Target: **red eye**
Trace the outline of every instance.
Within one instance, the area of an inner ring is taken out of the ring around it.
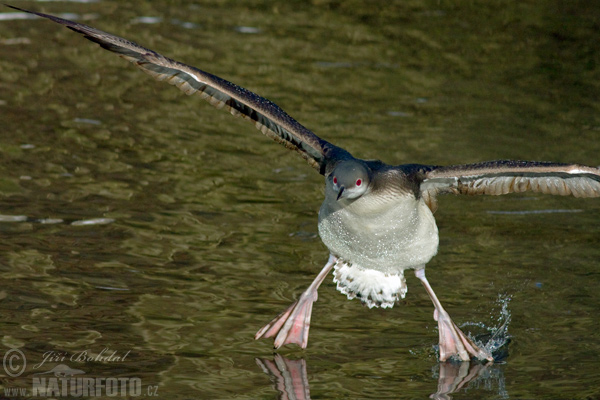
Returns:
[[[357,179],[355,185],[356,183],[357,188],[359,186],[361,186],[362,182],[362,180],[361,179]]]
[[[337,184],[338,180],[337,181],[337,177],[334,176],[333,181],[334,184]]]

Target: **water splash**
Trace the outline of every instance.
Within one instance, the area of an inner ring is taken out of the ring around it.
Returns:
[[[500,311],[492,327],[482,322],[467,322],[460,327],[479,327],[483,332],[476,335],[469,334],[469,336],[476,344],[489,352],[493,356],[496,363],[501,362],[507,358],[508,354],[508,345],[511,341],[511,337],[508,330],[511,320],[511,314],[508,307],[513,296],[506,294],[499,294],[496,302],[500,306]]]
[[[501,306],[500,314],[497,318],[497,325],[491,329],[491,336],[483,347],[493,355],[496,362],[504,360],[508,355],[508,349],[507,347],[511,340],[511,337],[508,332],[508,328],[511,321],[511,314],[508,308],[509,303],[512,299],[512,296],[507,294],[498,295],[497,303]]]

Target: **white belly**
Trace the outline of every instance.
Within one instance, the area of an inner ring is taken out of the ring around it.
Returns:
[[[438,232],[433,215],[423,200],[417,200],[411,196],[378,197],[376,201],[368,198],[361,198],[349,205],[326,200],[321,207],[319,214],[319,233],[324,243],[338,260],[335,265],[334,280],[337,284],[337,289],[346,295],[350,299],[357,297],[369,307],[391,307],[401,298],[405,296],[407,289],[404,273],[404,269],[422,267],[436,254],[438,246]]]
[[[392,197],[374,202],[367,197],[361,198],[350,204],[344,205],[329,201],[324,201],[319,214],[319,235],[332,254],[351,264],[364,269],[373,269],[388,274],[398,274],[405,269],[424,265],[436,254],[438,246],[438,232],[433,215],[424,202],[411,196],[406,195]]]

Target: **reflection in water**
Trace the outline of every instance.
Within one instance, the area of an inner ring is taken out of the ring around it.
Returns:
[[[263,371],[269,375],[275,384],[275,388],[280,392],[279,398],[283,400],[291,400],[310,399],[309,385],[307,376],[306,361],[303,359],[291,360],[278,354],[277,353],[272,361],[267,359],[256,358],[256,361]]]
[[[504,391],[504,380],[500,370],[496,369],[499,373],[496,379],[491,378],[492,374],[489,370],[493,363],[489,362],[485,364],[478,362],[460,362],[458,363],[450,362],[439,363],[438,387],[436,392],[429,397],[438,400],[442,400],[451,399],[450,394],[454,393],[462,389],[468,389],[468,384],[483,381],[486,385],[497,379],[498,383],[498,394],[501,395]]]
[[[8,13],[0,13],[0,21],[20,20],[25,19],[33,19],[37,18],[28,13],[20,12],[10,12]],[[84,21],[92,20],[98,18],[98,14],[89,14],[81,15],[73,13],[56,13],[56,16],[66,19],[75,20],[86,20]]]
[[[99,225],[110,224],[116,221],[111,218],[94,218],[82,220],[71,220],[56,218],[32,218],[27,216],[21,215],[0,215],[0,222],[27,222],[45,224],[58,224],[63,223],[72,225],[76,226],[91,225]]]
[[[451,399],[451,394],[463,389],[467,390],[470,384],[475,385],[482,383],[490,390],[497,386],[497,393],[500,398],[508,398],[505,388],[503,372],[491,362],[485,363],[474,361],[472,362],[445,362],[439,363],[439,370],[437,391],[429,397],[433,399],[440,400]],[[269,375],[279,393],[279,400],[301,400],[310,399],[310,392],[307,374],[307,365],[304,359],[291,360],[277,353],[272,360],[257,357],[256,362],[263,371]]]
[[[438,380],[437,391],[429,397],[433,399],[446,400],[451,398],[450,394],[463,390],[468,391],[469,387],[476,387],[483,386],[489,392],[494,391],[499,398],[509,398],[505,385],[503,372],[500,366],[508,356],[508,346],[511,340],[508,329],[511,319],[511,315],[508,306],[512,297],[505,295],[500,295],[497,301],[501,309],[497,318],[497,326],[489,327],[482,323],[466,325],[476,326],[488,331],[472,339],[491,354],[495,361],[483,363],[479,361],[464,362],[458,361],[439,362],[439,371],[434,371],[432,376]],[[302,358],[295,360],[291,360],[279,354],[275,354],[273,360],[262,358],[255,358],[256,362],[263,372],[269,375],[279,393],[279,399],[286,400],[310,399],[310,394],[306,361]]]

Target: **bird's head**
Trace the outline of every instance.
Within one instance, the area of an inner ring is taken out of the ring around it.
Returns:
[[[336,196],[336,200],[345,199],[355,200],[364,194],[368,190],[370,182],[370,176],[369,169],[361,162],[354,160],[349,160],[347,161],[342,161],[336,166],[328,177],[328,184],[330,184]]]

